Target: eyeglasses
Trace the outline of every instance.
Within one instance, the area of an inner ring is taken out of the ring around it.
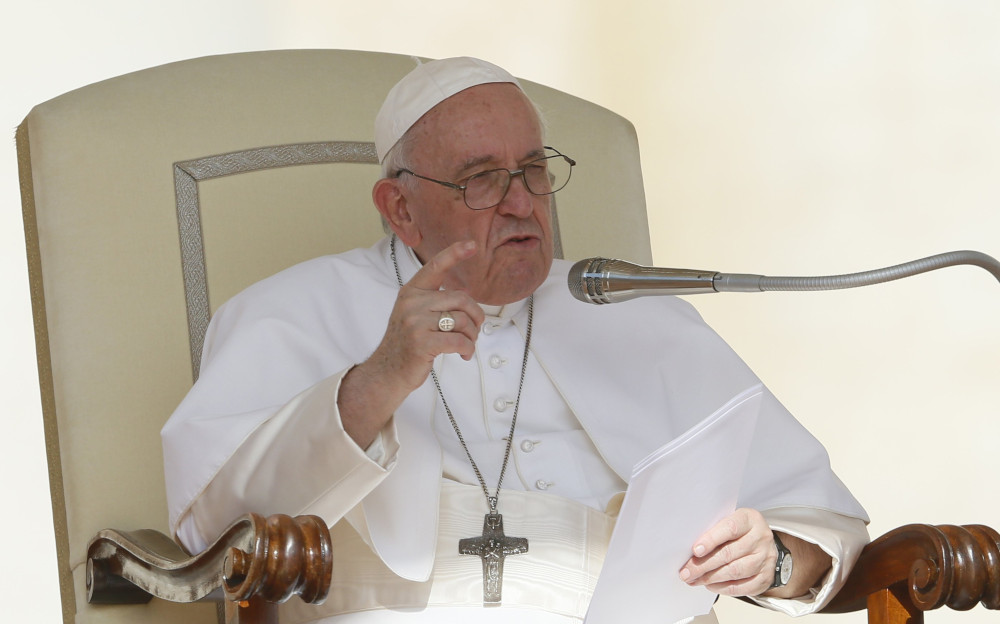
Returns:
[[[482,210],[494,207],[502,202],[508,192],[512,179],[517,176],[521,176],[528,191],[533,194],[541,196],[553,194],[568,185],[576,161],[562,154],[553,148],[545,146],[546,156],[525,164],[521,169],[513,171],[501,168],[484,171],[471,176],[462,185],[426,177],[407,169],[400,169],[396,174],[395,178],[405,173],[421,179],[463,192],[463,197],[466,204],[471,210]]]

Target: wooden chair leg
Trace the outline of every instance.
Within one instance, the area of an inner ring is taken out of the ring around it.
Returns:
[[[225,624],[278,624],[278,607],[276,603],[266,601],[259,597],[255,597],[246,602],[225,601]]]
[[[869,596],[867,602],[868,620],[869,624],[924,624],[923,612],[913,605],[906,588],[898,586],[883,589]]]

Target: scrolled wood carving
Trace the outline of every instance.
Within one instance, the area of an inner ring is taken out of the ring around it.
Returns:
[[[296,594],[309,603],[320,603],[328,596],[332,574],[332,544],[329,531],[322,519],[315,516],[292,517],[277,514],[266,518],[256,514],[248,514],[235,522],[205,551],[192,557],[161,532],[146,530],[130,532],[103,530],[92,539],[88,548],[87,592],[90,603],[131,603],[148,601],[152,596],[176,602],[192,602],[204,599],[225,599],[240,603],[258,598],[270,602],[282,602]]]
[[[332,578],[332,544],[329,531],[321,519],[311,516],[295,518],[276,514],[268,518],[262,532],[258,534],[253,553],[230,546],[225,558],[223,568],[224,589],[228,599],[236,601],[247,601],[255,596],[270,602],[283,602],[297,593],[307,603],[319,603],[326,599]],[[312,519],[308,523],[302,519]]]
[[[988,609],[1000,609],[1000,535],[990,527],[979,525],[956,526],[912,524],[890,531],[867,546],[862,553],[845,586],[823,611],[835,613],[864,609],[868,596],[891,587],[904,588],[914,607],[922,612],[946,606],[958,610],[968,610],[980,603]]]

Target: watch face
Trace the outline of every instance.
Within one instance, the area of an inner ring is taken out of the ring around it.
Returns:
[[[784,585],[788,583],[792,574],[792,563],[793,563],[791,555],[786,553],[782,561],[780,572],[781,584]]]

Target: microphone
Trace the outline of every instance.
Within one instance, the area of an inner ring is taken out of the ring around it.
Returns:
[[[615,303],[649,295],[670,295],[695,294],[716,292],[714,285],[715,271],[706,271],[650,267],[642,266],[618,259],[609,259],[597,257],[579,261],[569,270],[568,285],[571,293],[578,300],[595,304]]]
[[[899,279],[949,266],[964,264],[978,266],[990,272],[1000,283],[1000,262],[988,255],[975,251],[954,251],[880,269],[858,273],[813,277],[771,277],[754,274],[727,274],[714,271],[648,267],[621,260],[596,257],[579,261],[572,266],[568,275],[568,288],[575,298],[586,303],[599,304],[615,303],[649,295],[682,295],[721,292],[808,291],[844,289],[870,285]]]

